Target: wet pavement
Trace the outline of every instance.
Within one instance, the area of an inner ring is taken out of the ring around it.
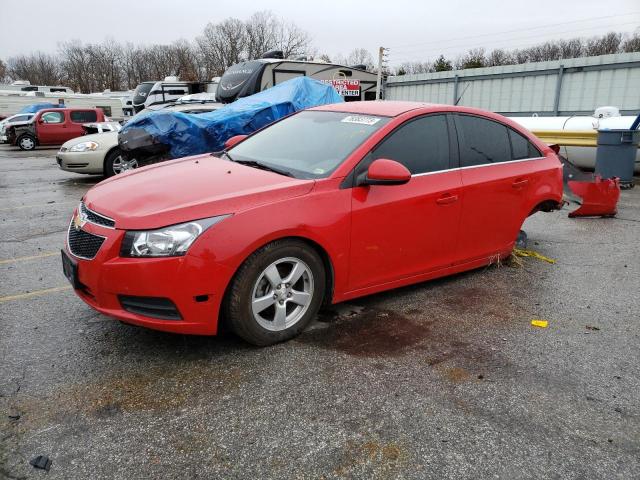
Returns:
[[[55,149],[25,153],[0,145],[0,477],[68,479],[157,478],[577,478],[638,478],[640,474],[640,260],[640,188],[622,192],[618,219],[567,219],[567,211],[532,216],[525,224],[530,248],[558,261],[553,265],[527,257],[521,264],[503,264],[352,301],[323,312],[311,328],[296,340],[269,348],[253,348],[233,336],[193,337],[160,333],[120,324],[91,310],[71,292],[62,274],[59,255],[71,211],[84,192],[101,178],[61,172],[55,164]],[[40,454],[53,460],[49,473],[35,469],[28,462]],[[530,326],[532,318],[549,320],[546,330]]]

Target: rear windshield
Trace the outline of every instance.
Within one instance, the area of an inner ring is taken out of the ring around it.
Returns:
[[[389,121],[387,117],[320,111],[304,111],[282,120],[253,135],[229,151],[233,160],[246,161],[255,161],[290,172],[297,178],[323,178],[328,176],[361,144],[371,135]]]

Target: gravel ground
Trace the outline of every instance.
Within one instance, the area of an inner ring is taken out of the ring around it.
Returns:
[[[627,479],[640,477],[640,359],[639,339],[640,287],[640,188],[623,192],[617,219],[567,219],[567,211],[532,216],[525,224],[530,248],[558,261],[555,265],[527,257],[522,263],[490,267],[357,300],[322,313],[312,327],[296,340],[269,348],[255,349],[232,336],[194,337],[165,334],[124,325],[92,311],[70,291],[62,274],[59,256],[71,210],[84,192],[101,179],[62,172],[55,166],[54,149],[26,153],[2,145],[0,159],[0,477],[68,479],[209,478],[482,478]],[[53,460],[48,473],[28,465],[39,454]],[[532,318],[549,320],[547,329],[530,326]]]

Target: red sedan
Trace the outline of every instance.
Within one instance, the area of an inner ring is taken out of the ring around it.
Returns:
[[[519,126],[502,116],[471,108],[404,102],[352,102],[315,108],[291,115],[246,138],[232,138],[223,156],[201,155],[150,166],[103,181],[86,194],[71,220],[62,266],[80,298],[98,311],[129,323],[165,331],[193,334],[215,334],[222,320],[241,337],[256,345],[266,345],[292,338],[307,326],[321,306],[475,268],[509,255],[525,218],[537,211],[559,208],[562,197],[562,165],[553,150]]]

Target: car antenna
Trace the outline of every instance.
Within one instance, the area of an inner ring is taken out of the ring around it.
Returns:
[[[471,82],[469,82],[465,87],[462,93],[461,94],[457,99],[454,104],[454,106],[456,106],[458,105],[460,101],[463,97],[466,91],[471,84]]]

